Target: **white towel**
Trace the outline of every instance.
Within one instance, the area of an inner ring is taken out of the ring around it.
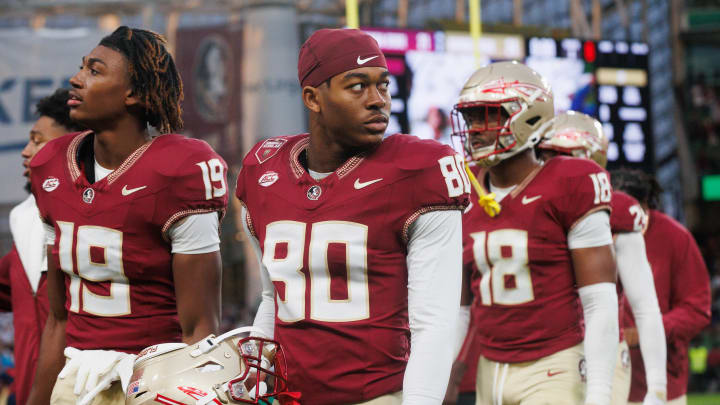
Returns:
[[[10,213],[10,227],[14,243],[17,250],[33,293],[37,292],[39,282],[42,272],[47,270],[47,266],[45,238],[45,230],[33,195],[30,195],[28,198],[13,208]]]

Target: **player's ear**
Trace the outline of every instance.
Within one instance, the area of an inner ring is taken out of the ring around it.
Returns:
[[[140,99],[132,89],[128,89],[126,92],[125,103],[126,107],[139,106],[143,105]]]
[[[305,86],[302,90],[302,95],[303,101],[306,107],[311,111],[318,113],[321,111],[320,89],[315,87],[309,86]]]

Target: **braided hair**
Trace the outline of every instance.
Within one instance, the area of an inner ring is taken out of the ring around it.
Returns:
[[[184,126],[181,116],[182,112],[180,103],[183,99],[183,84],[172,57],[167,49],[167,40],[162,36],[152,31],[122,26],[101,40],[99,45],[105,46],[123,54],[128,62],[128,70],[132,91],[144,105],[145,111],[144,120],[163,134],[178,131]]]
[[[611,182],[613,188],[624,192],[632,196],[642,204],[646,204],[651,209],[656,209],[659,207],[660,195],[663,191],[655,177],[640,170],[623,168],[611,171]]]

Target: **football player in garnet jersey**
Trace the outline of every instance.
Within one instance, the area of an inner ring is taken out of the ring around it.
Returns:
[[[618,341],[616,278],[609,218],[611,190],[608,174],[593,161],[558,157],[544,164],[536,160],[533,148],[547,129],[553,116],[553,95],[545,79],[526,66],[515,62],[499,62],[479,69],[467,80],[452,114],[454,133],[462,137],[467,154],[476,164],[471,180],[477,193],[481,194],[480,206],[473,206],[463,214],[464,263],[474,270],[472,315],[481,355],[478,366],[477,404],[581,404],[608,405],[610,398],[615,357],[606,354],[616,352]],[[585,332],[582,325],[584,312]]]
[[[619,289],[619,303],[620,325],[623,325],[623,289],[638,326],[639,338],[646,367],[646,377],[651,388],[644,399],[644,405],[661,405],[665,403],[666,395],[666,354],[665,335],[650,268],[645,251],[645,245],[642,233],[645,216],[638,202],[632,197],[622,192],[613,191],[611,204],[612,208],[610,223],[615,243],[616,259],[620,283],[622,290]],[[547,132],[538,147],[542,159],[546,161],[558,154],[590,159],[605,168],[607,161],[608,139],[604,134],[600,122],[589,116],[578,112],[570,111],[554,118],[551,129]],[[627,403],[631,381],[631,369],[628,345],[621,331],[621,341],[618,350],[613,388],[612,405],[623,405]]]
[[[687,405],[688,363],[688,347],[692,339],[711,322],[711,303],[710,282],[707,268],[692,234],[675,220],[658,210],[660,187],[653,177],[637,170],[619,170],[612,173],[612,182],[615,187],[631,195],[639,201],[646,216],[643,230],[647,254],[652,270],[667,342],[667,405]],[[639,405],[655,388],[644,369],[648,365],[645,359],[643,341],[639,338],[641,325],[626,308],[623,327],[629,345],[632,364],[632,381],[630,390],[629,403]]]
[[[220,264],[218,224],[227,203],[226,164],[205,142],[168,133],[181,129],[180,102],[183,93],[181,80],[161,35],[145,30],[120,27],[83,58],[79,72],[70,80],[70,117],[90,129],[50,141],[31,161],[32,190],[46,228],[49,259],[48,278],[49,315],[42,337],[38,369],[29,404],[101,404],[125,403],[124,388],[130,376],[134,354],[156,342],[195,342],[217,331],[220,312]],[[165,136],[150,137],[148,123]]]
[[[13,243],[13,249],[0,260],[0,310],[13,311],[15,372],[14,377],[15,399],[18,404],[26,404],[34,376],[40,338],[48,311],[46,274],[47,264],[45,250],[44,228],[40,219],[34,196],[30,196],[11,210],[9,220]],[[28,143],[22,151],[23,163],[26,169],[24,175],[29,178],[29,163],[36,153],[51,140],[80,129],[69,117],[69,109],[67,102],[69,95],[67,89],[57,89],[55,93],[40,100],[37,104],[37,113],[39,117],[30,131]],[[29,182],[26,187],[29,192],[30,188]]]
[[[236,192],[243,205],[246,230],[260,260],[263,285],[263,299],[254,323],[268,337],[273,337],[283,345],[288,359],[288,379],[291,390],[302,392],[302,403],[315,405],[340,404],[438,404],[443,400],[452,361],[452,340],[459,314],[461,278],[461,212],[467,204],[470,185],[462,169],[462,157],[447,146],[400,133],[384,138],[390,112],[389,75],[385,58],[374,39],[361,31],[349,29],[325,29],[315,32],[301,48],[298,67],[303,99],[310,116],[310,133],[268,139],[256,145],[245,157]]]

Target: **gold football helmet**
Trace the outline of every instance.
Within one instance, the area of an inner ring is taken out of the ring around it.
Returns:
[[[451,115],[451,120],[454,136],[461,136],[467,156],[483,167],[492,166],[528,148],[532,147],[539,142],[550,121],[554,115],[553,94],[548,83],[543,77],[527,66],[517,62],[498,62],[479,69],[467,80]]]
[[[251,326],[233,330],[217,337],[211,335],[196,344],[189,346],[183,343],[168,343],[151,346],[140,352],[135,362],[132,376],[126,394],[126,405],[167,404],[255,404],[272,403],[272,398],[278,399],[280,404],[292,404],[299,394],[287,393],[286,364],[282,349],[276,341],[259,337],[239,337],[252,331]]]
[[[607,153],[609,142],[603,131],[601,123],[589,115],[573,111],[569,111],[554,118],[551,127],[545,134],[543,139],[538,147],[542,149],[554,150],[562,154],[591,159],[604,168],[607,164]]]

